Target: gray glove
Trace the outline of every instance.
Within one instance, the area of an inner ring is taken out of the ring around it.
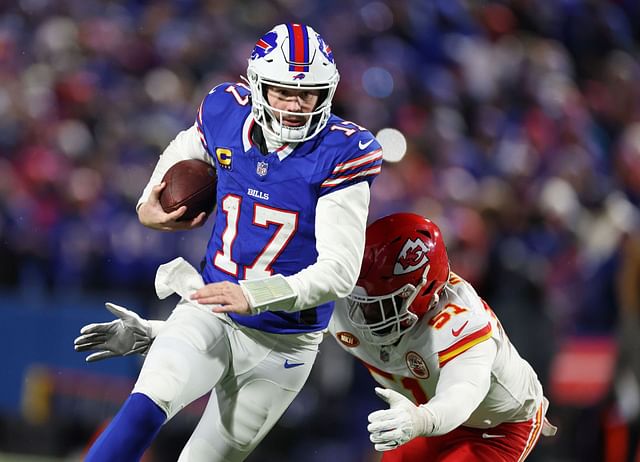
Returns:
[[[93,323],[85,326],[80,330],[81,335],[74,340],[74,349],[79,352],[90,351],[97,351],[86,357],[86,362],[92,362],[116,356],[127,356],[133,354],[145,354],[148,350],[155,335],[152,328],[152,322],[142,318],[137,314],[123,307],[110,303],[105,303],[106,308],[119,319],[106,323]]]

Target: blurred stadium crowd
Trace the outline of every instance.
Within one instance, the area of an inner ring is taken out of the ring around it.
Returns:
[[[634,460],[615,457],[614,430],[624,428],[629,442],[637,440],[639,405],[637,345],[631,345],[640,332],[640,3],[635,0],[477,1],[448,0],[202,1],[21,0],[0,5],[0,289],[23,298],[54,300],[60,295],[130,291],[152,305],[152,281],[157,266],[180,254],[197,263],[204,250],[209,229],[175,235],[146,230],[139,224],[133,208],[159,153],[177,132],[192,124],[201,99],[216,83],[239,80],[255,40],[273,24],[288,21],[308,22],[331,43],[341,76],[333,112],[374,131],[393,126],[405,136],[408,150],[400,162],[388,162],[373,188],[371,219],[399,210],[420,212],[440,223],[449,245],[454,270],[475,284],[502,320],[522,355],[532,362],[548,391],[562,430],[556,442],[545,442],[532,461]],[[370,460],[361,412],[345,412],[346,400],[365,409],[378,406],[364,374],[328,344],[310,383],[255,460],[272,460],[266,455],[295,434],[305,460]],[[601,391],[580,403],[560,398],[577,394],[557,377],[569,372],[553,368],[565,344],[583,338],[611,340],[613,368],[595,369],[594,375],[602,374]],[[355,443],[329,435],[328,423],[343,429]],[[315,456],[302,452],[312,444]]]

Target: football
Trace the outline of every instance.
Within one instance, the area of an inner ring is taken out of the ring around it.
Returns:
[[[213,209],[216,203],[216,194],[217,178],[215,170],[209,163],[196,159],[190,159],[181,161],[173,165],[165,174],[162,181],[167,184],[160,194],[160,203],[164,211],[169,213],[174,211],[183,205],[187,207],[185,214],[180,217],[177,221],[187,221],[196,217],[202,212],[209,214]]]

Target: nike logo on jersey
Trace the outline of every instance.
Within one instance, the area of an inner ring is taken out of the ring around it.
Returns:
[[[299,363],[290,363],[288,359],[286,359],[284,363],[284,368],[288,369],[304,365],[305,364],[301,362]]]
[[[458,330],[452,329],[452,334],[454,337],[458,337],[461,333],[468,323],[468,321],[466,321]]]
[[[372,139],[367,142],[363,143],[362,141],[359,141],[359,148],[362,150],[366,149],[374,140]]]
[[[494,434],[483,433],[482,436],[483,439],[498,438],[502,438],[506,437],[506,435],[502,435]]]

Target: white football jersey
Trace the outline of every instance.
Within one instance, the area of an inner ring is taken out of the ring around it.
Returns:
[[[491,309],[477,294],[471,285],[452,272],[449,281],[442,292],[437,306],[429,312],[393,346],[382,346],[368,344],[358,338],[358,331],[353,328],[347,316],[348,308],[346,299],[338,301],[329,326],[330,332],[344,349],[361,360],[378,383],[403,394],[417,404],[424,404],[435,395],[441,369],[445,367],[457,367],[456,361],[450,362],[481,342],[492,341],[497,345],[497,354],[491,369],[491,384],[487,394],[463,425],[478,428],[490,428],[504,422],[519,422],[532,418],[543,400],[542,387],[533,369],[518,353],[507,337],[499,321]]]

